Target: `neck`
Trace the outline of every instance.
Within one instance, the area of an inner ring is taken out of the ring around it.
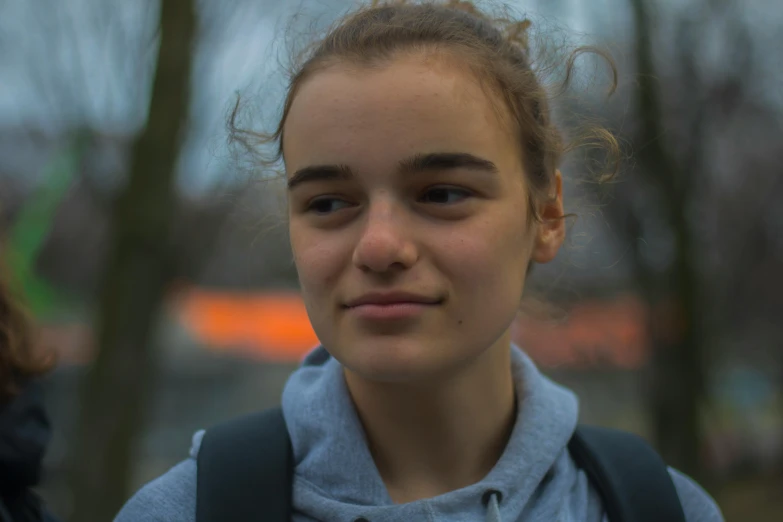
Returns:
[[[514,387],[511,371],[509,341],[505,339],[489,349],[467,367],[454,374],[426,383],[383,383],[367,380],[345,369],[345,378],[367,436],[371,453],[392,499],[398,503],[428,498],[471,485],[484,478],[499,459],[509,439],[516,415]]]

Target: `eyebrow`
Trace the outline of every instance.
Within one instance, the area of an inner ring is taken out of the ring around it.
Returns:
[[[308,166],[298,170],[287,180],[288,190],[307,182],[338,180],[350,180],[355,176],[351,168],[345,165],[316,165],[312,166]]]
[[[462,168],[472,170],[482,171],[495,174],[499,172],[497,166],[492,162],[486,159],[467,153],[429,153],[425,154],[417,154],[409,158],[402,160],[399,164],[400,170],[414,172],[426,171],[447,170]]]
[[[499,172],[497,166],[489,160],[467,153],[420,153],[404,159],[398,163],[398,171],[403,172],[444,171],[461,168],[495,174]],[[287,180],[288,190],[307,182],[341,180],[351,180],[355,175],[354,171],[347,165],[312,165],[298,170]]]

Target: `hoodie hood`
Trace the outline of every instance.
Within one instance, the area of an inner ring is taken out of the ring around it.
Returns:
[[[293,373],[283,391],[282,407],[293,445],[295,468],[293,495],[294,520],[326,520],[338,522],[387,522],[403,520],[427,520],[513,522],[520,521],[587,520],[587,513],[601,509],[584,509],[589,503],[586,477],[577,470],[566,449],[578,420],[578,401],[574,394],[543,376],[525,353],[512,346],[512,369],[517,397],[518,413],[507,447],[490,473],[478,483],[431,498],[396,505],[390,497],[371,456],[363,430],[345,384],[341,365],[321,346],[308,355],[301,368]]]
[[[24,489],[36,485],[40,479],[42,460],[51,435],[49,422],[43,406],[43,392],[38,381],[31,381],[9,402],[0,406],[0,492],[5,492]]]

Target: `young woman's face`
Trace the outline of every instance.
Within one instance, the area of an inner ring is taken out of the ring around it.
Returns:
[[[530,223],[525,178],[513,132],[497,118],[496,107],[469,73],[443,64],[436,67],[420,58],[406,57],[376,70],[334,66],[305,81],[294,100],[284,128],[284,153],[289,189],[290,236],[304,301],[317,336],[334,357],[355,374],[374,380],[403,381],[423,378],[461,368],[492,347],[508,349],[510,327],[520,304],[528,262],[549,262],[562,241],[562,225]]]

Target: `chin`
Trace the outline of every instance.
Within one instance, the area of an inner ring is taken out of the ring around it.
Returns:
[[[455,356],[459,353],[454,351],[454,343],[426,343],[410,338],[390,336],[376,338],[356,343],[350,341],[341,345],[345,348],[330,352],[342,365],[353,373],[365,379],[378,382],[413,383],[431,379],[459,365],[461,361]]]

